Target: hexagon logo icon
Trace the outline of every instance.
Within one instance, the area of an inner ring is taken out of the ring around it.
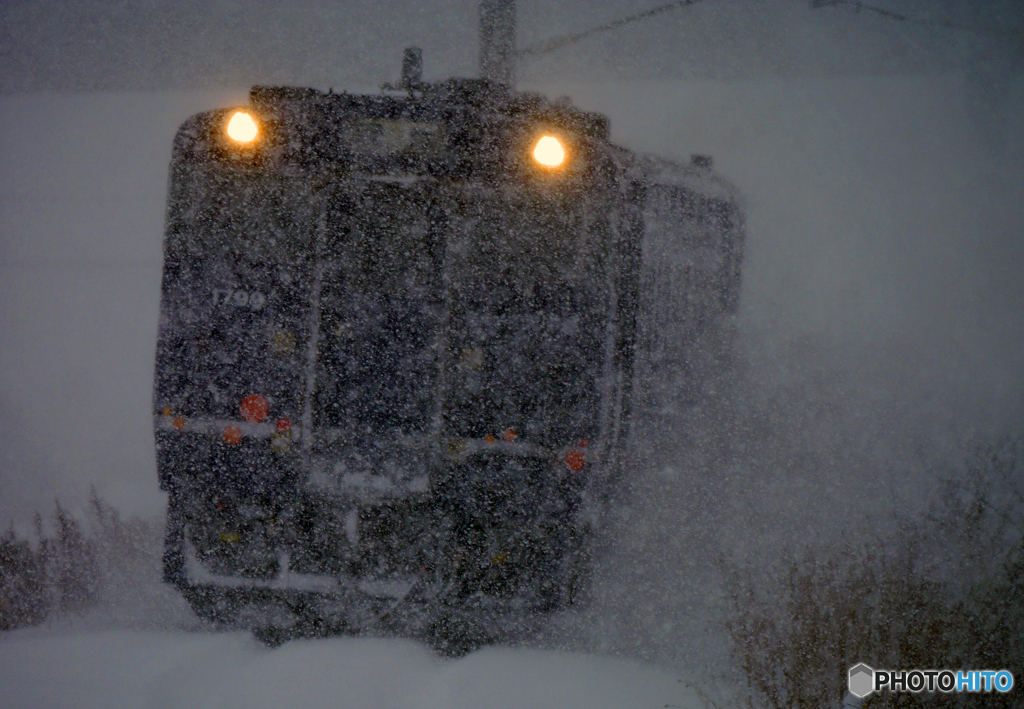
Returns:
[[[862,699],[873,691],[873,680],[874,670],[862,662],[850,668],[848,679],[848,686],[849,692],[858,698]]]

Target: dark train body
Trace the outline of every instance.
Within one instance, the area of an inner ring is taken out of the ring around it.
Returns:
[[[627,470],[636,417],[698,386],[697,350],[721,346],[739,294],[744,228],[735,193],[703,163],[683,166],[635,155],[609,144],[606,118],[480,80],[455,80],[377,96],[335,94],[303,89],[254,88],[246,113],[254,119],[256,137],[240,143],[225,132],[234,111],[212,111],[189,118],[176,135],[172,159],[154,401],[159,481],[170,498],[164,574],[203,616],[252,628],[363,628],[386,621],[414,634],[468,616],[493,622],[567,607],[586,589],[592,544]],[[544,135],[558,140],[562,162],[543,166],[534,151]]]

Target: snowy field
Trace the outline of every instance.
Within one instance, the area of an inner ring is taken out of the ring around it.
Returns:
[[[297,641],[270,651],[242,633],[196,633],[121,630],[86,633],[23,631],[0,638],[0,704],[7,709],[259,709],[342,707],[382,709],[570,709],[699,709],[703,704],[678,676],[630,662],[561,652],[511,648],[488,648],[456,660],[441,660],[420,644],[400,640],[347,638]]]

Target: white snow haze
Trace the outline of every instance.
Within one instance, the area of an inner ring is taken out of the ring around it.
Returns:
[[[341,705],[375,707],[702,707],[688,681],[725,655],[714,623],[718,600],[713,561],[721,555],[754,558],[784,547],[886,524],[892,512],[922,506],[935,491],[930,469],[957,458],[974,442],[1020,432],[1024,417],[1024,88],[1019,37],[985,39],[947,28],[900,23],[799,2],[706,2],[523,64],[518,85],[608,115],[616,145],[681,162],[704,153],[744,197],[747,238],[733,372],[723,404],[693,416],[692,428],[667,432],[669,455],[633,472],[600,566],[593,607],[524,647],[490,647],[457,660],[443,660],[413,641],[379,638],[304,639],[270,651],[240,632],[205,633],[170,589],[161,622],[65,621],[0,635],[0,705],[7,707],[260,707]],[[35,2],[6,12],[4,37],[23,27],[27,36],[0,53],[0,163],[0,524],[30,536],[35,512],[85,508],[92,488],[127,519],[162,520],[166,500],[157,483],[153,433],[152,385],[160,291],[162,237],[171,143],[180,123],[198,111],[245,104],[250,84],[301,84],[359,92],[396,78],[405,44],[424,45],[428,79],[475,73],[476,2],[388,3],[377,14],[354,2],[339,10],[311,3],[291,25],[269,3],[260,3],[262,52],[248,47],[218,75],[215,30],[165,29],[148,48],[137,22],[104,49],[74,38],[74,18],[43,27],[55,3]],[[520,1],[522,43],[599,24],[659,3],[628,2],[556,3]],[[345,23],[343,50],[317,28],[328,22]],[[240,18],[244,3],[219,2],[217,17]],[[912,15],[928,3],[879,3]],[[307,48],[274,48],[299,39],[312,32]],[[119,50],[134,58],[121,67]]]

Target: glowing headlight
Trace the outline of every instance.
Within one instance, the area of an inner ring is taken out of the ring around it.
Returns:
[[[231,117],[227,125],[227,134],[234,140],[241,143],[248,143],[254,140],[258,133],[258,128],[255,121],[248,113],[241,111],[237,111]]]
[[[565,159],[565,151],[562,145],[557,138],[549,135],[545,135],[538,140],[534,148],[533,153],[534,159],[543,166],[550,167],[557,167],[563,163]]]

